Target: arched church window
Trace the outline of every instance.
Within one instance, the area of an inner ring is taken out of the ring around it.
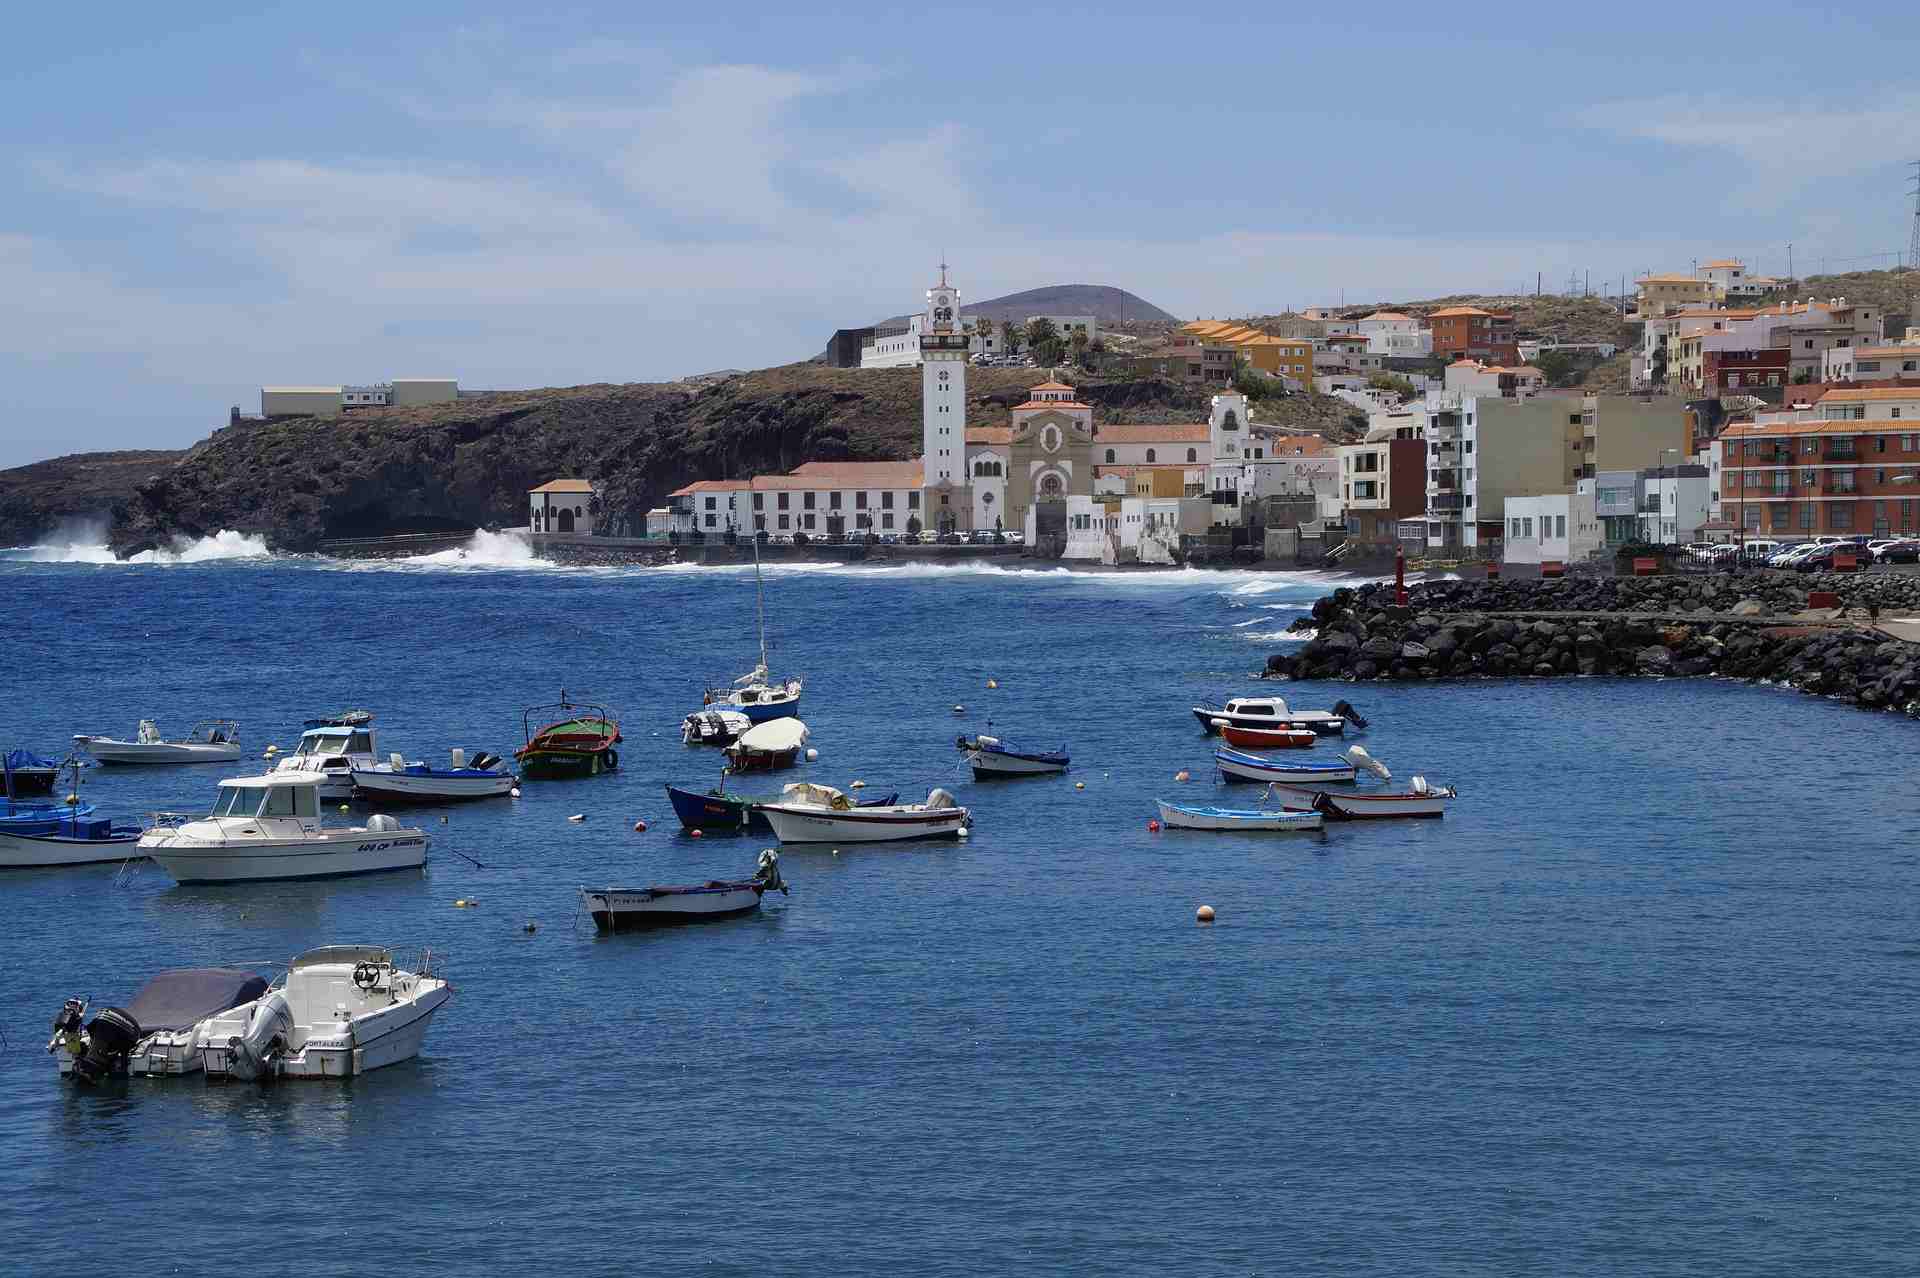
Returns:
[[[1116,454],[1114,449],[1107,449],[1105,452],[1105,461],[1110,464],[1115,462],[1116,458]]]
[[[1145,451],[1146,462],[1150,464],[1156,462],[1156,450],[1150,448]]]
[[[1197,462],[1197,453],[1196,449],[1190,448],[1186,451],[1186,462],[1193,463]]]

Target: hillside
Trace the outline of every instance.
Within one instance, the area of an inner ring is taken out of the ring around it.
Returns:
[[[1901,317],[1904,323],[1920,322],[1910,318],[1915,312],[1916,295],[1920,295],[1920,270],[1904,269],[1890,269],[1809,276],[1795,282],[1792,287],[1769,295],[1765,300],[1769,303],[1811,297],[1821,298],[1844,297],[1853,302],[1874,306],[1890,317]],[[1890,329],[1889,336],[1901,336]]]
[[[997,321],[1008,320],[1018,323],[1036,314],[1095,316],[1101,327],[1127,331],[1142,328],[1159,329],[1177,325],[1179,319],[1124,289],[1104,285],[1072,284],[1045,286],[961,306],[961,316],[966,319],[984,317]],[[877,322],[881,325],[904,323],[908,316],[898,315]]]
[[[0,471],[0,546],[29,545],[41,539],[63,521],[84,521],[106,525],[116,505],[125,500],[142,481],[171,467],[185,455],[181,450],[136,450],[73,455]]]
[[[1344,318],[1357,319],[1378,310],[1396,311],[1422,317],[1446,306],[1471,306],[1514,316],[1517,336],[1524,338],[1536,337],[1565,342],[1613,342],[1624,345],[1637,339],[1638,327],[1623,320],[1614,302],[1603,298],[1554,295],[1489,295],[1465,294],[1418,300],[1390,301],[1346,307],[1340,313]],[[1320,326],[1294,313],[1288,312],[1257,318],[1254,322],[1278,336],[1304,336],[1318,330]]]
[[[898,460],[917,456],[920,440],[919,370],[838,370],[800,363],[731,377],[697,390],[678,384],[599,385],[493,394],[452,403],[335,418],[300,418],[226,426],[184,454],[172,468],[130,483],[116,509],[109,540],[120,555],[227,528],[264,536],[276,550],[311,550],[327,538],[479,526],[525,525],[526,490],[560,476],[595,480],[605,532],[633,532],[670,491],[694,480],[786,471],[808,460]],[[1155,381],[1089,379],[1080,384],[1100,423],[1198,421],[1206,415],[1206,397],[1198,390]],[[975,425],[1001,425],[1045,372],[1031,369],[976,369],[969,377],[968,421]]]

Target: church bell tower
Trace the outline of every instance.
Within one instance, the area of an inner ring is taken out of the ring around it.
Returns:
[[[923,442],[924,486],[931,493],[943,487],[962,488],[968,483],[965,471],[966,374],[969,340],[960,317],[960,292],[948,282],[947,265],[942,262],[939,282],[927,291],[927,308],[922,318],[920,342],[923,385]],[[940,502],[938,496],[930,497],[927,526],[934,527]]]

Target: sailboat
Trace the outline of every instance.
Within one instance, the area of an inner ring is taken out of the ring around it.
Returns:
[[[753,670],[735,679],[730,687],[706,689],[703,705],[709,709],[736,711],[746,715],[752,723],[757,724],[780,718],[797,716],[803,683],[795,677],[776,682],[770,676],[768,663],[763,580],[759,555],[759,540],[756,536],[753,542],[759,646],[759,663]]]

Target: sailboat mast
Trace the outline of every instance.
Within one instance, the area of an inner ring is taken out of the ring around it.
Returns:
[[[767,655],[763,585],[760,558],[758,551],[759,543],[757,529],[753,539],[754,549],[754,561],[756,580],[756,596],[760,653],[760,666],[764,677],[770,677]]]

